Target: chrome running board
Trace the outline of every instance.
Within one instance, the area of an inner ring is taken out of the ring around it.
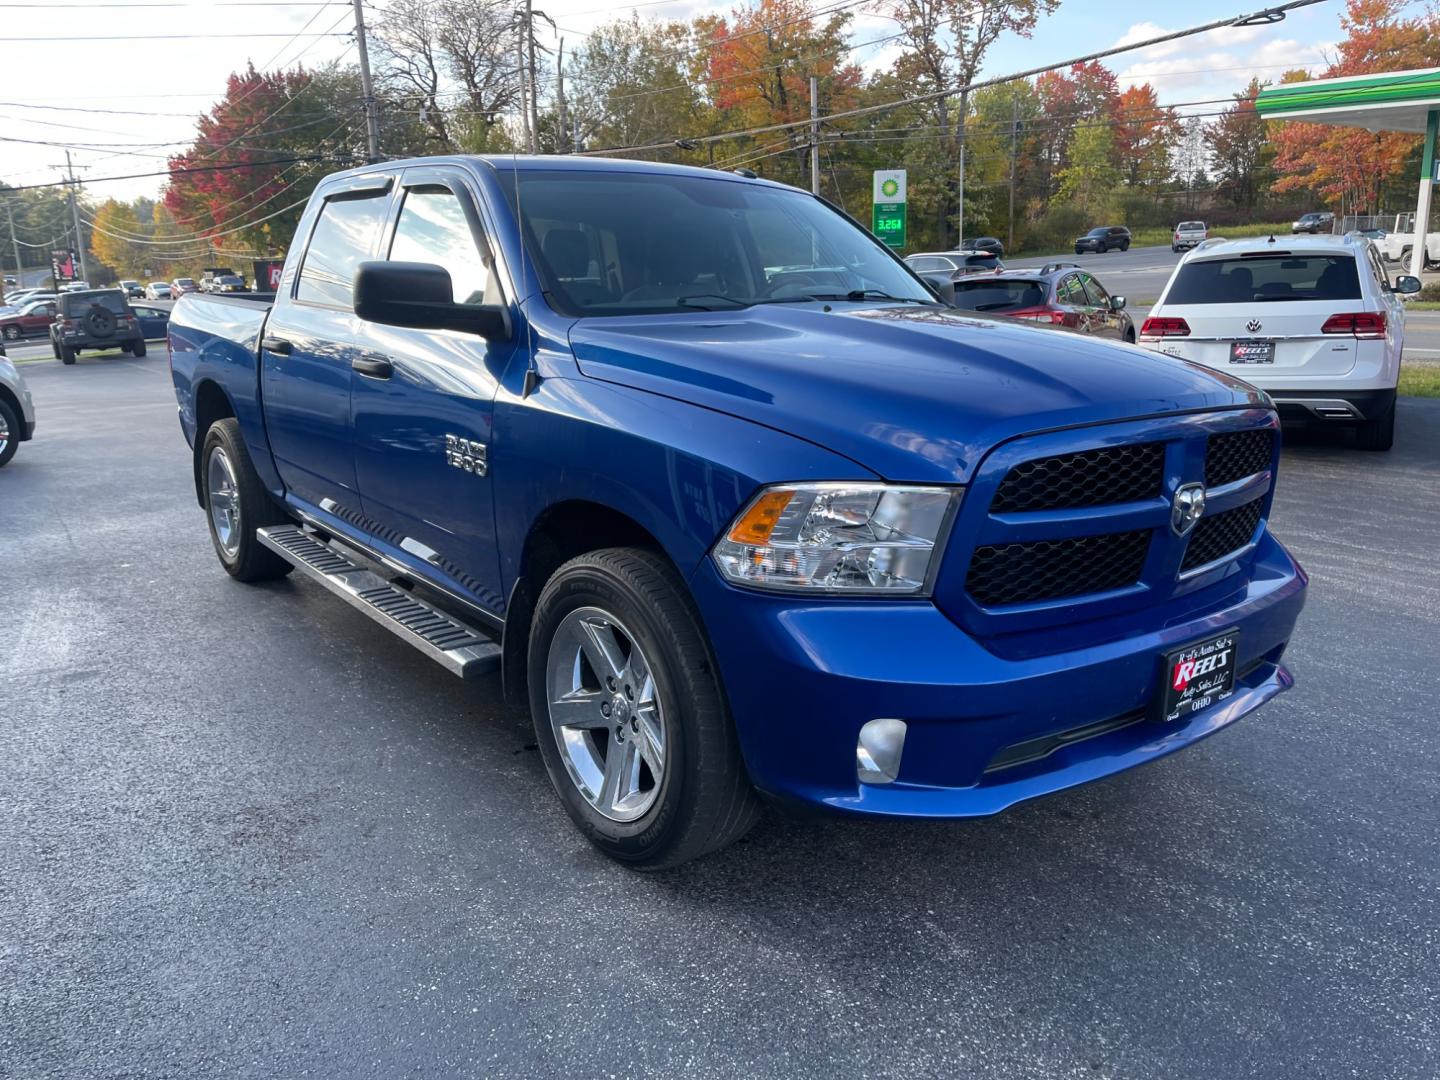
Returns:
[[[345,557],[316,537],[293,525],[263,527],[256,531],[257,540],[311,578],[459,677],[469,680],[500,669],[501,647],[482,631],[441,610]]]

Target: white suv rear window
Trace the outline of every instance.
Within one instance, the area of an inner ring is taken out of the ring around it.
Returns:
[[[1182,264],[1165,300],[1166,305],[1180,305],[1360,299],[1361,293],[1354,258],[1347,254],[1322,255],[1271,256],[1208,260]]]

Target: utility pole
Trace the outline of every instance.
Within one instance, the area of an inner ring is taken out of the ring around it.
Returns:
[[[525,24],[521,23],[522,36],[517,39],[517,66],[520,96],[520,107],[522,134],[526,152],[533,153],[533,141],[531,133],[528,96],[525,41],[527,36]],[[521,13],[517,11],[517,22],[521,17]]]
[[[819,195],[820,189],[818,100],[818,79],[813,74],[809,79],[810,105],[810,166],[812,194]]]
[[[1012,93],[1012,116],[1009,169],[1009,193],[1008,226],[1006,246],[1006,252],[1014,252],[1014,208],[1018,126],[1018,96]]]
[[[965,139],[968,104],[968,93],[962,93],[960,103],[960,115],[958,121],[958,186],[957,241],[956,250],[963,250],[964,224],[965,209],[964,202],[965,174]]]
[[[66,151],[67,173],[69,177],[69,198],[76,239],[76,249],[80,267],[80,279],[88,282],[89,277],[86,262],[83,238],[78,210],[78,201],[76,197],[78,182],[74,175],[70,152],[67,147]]]
[[[563,64],[564,52],[564,39],[560,37],[559,42],[557,60],[557,149],[559,153],[568,153],[565,107]]]
[[[369,61],[362,0],[353,0],[355,19],[355,31],[366,120],[368,160],[372,163],[380,161],[379,131],[376,104]]]
[[[20,250],[14,224],[12,207],[8,197],[5,203],[9,228],[16,267],[16,274],[17,286],[23,286]]]
[[[538,76],[535,39],[533,28],[533,0],[525,0],[525,44],[528,56],[528,63],[530,94],[529,102],[530,114],[529,126],[530,132],[530,153],[535,154],[539,153],[538,114]]]

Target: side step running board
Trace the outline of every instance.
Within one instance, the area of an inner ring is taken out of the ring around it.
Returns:
[[[294,525],[259,528],[256,534],[260,542],[310,577],[459,677],[469,679],[500,669],[501,649],[489,636],[351,561]]]

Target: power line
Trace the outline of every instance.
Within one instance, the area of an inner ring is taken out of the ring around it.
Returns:
[[[190,168],[177,168],[143,173],[87,178],[86,185],[136,179],[227,171],[240,168],[252,168],[262,165],[273,165],[309,161],[337,161],[335,154],[312,154],[261,162],[248,161]],[[67,181],[52,181],[42,183],[8,186],[7,191],[35,190],[65,186]]]
[[[272,38],[290,37],[284,32],[257,32],[255,33],[221,34],[167,34],[79,36],[73,35],[36,37],[4,38],[0,40],[6,43],[49,42],[140,40],[144,41],[165,40],[197,40]],[[312,33],[295,36],[316,37],[347,37],[349,34]]]
[[[975,81],[965,85],[899,99],[886,103],[840,111],[820,118],[824,122],[889,111],[910,105],[923,104],[988,87],[1022,80],[1053,70],[1070,67],[1122,53],[1146,48],[1217,29],[1261,24],[1276,21],[1275,16],[1293,10],[1318,4],[1324,0],[1289,0],[1289,2],[1248,14],[1227,18],[1113,47],[1077,57],[986,80]],[[622,146],[579,152],[583,157],[671,148],[677,138],[685,138],[694,143],[711,143],[744,136],[771,133],[808,125],[812,121],[804,119],[758,126],[753,128],[700,136],[675,136],[664,141],[640,146]]]
[[[308,196],[270,214],[234,228],[210,234],[206,237],[196,238],[206,240],[243,231],[270,220],[298,207],[305,205],[309,200]],[[87,219],[87,223],[94,230],[113,238],[149,246],[169,246],[193,242],[184,238],[175,239],[143,240],[122,236],[99,227]]]

